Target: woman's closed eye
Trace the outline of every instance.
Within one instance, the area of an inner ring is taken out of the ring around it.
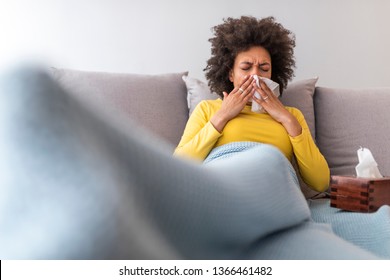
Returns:
[[[242,62],[241,64],[240,62],[241,70],[246,71],[250,70],[252,68],[253,64],[249,62]]]
[[[248,71],[252,69],[254,67],[259,67],[260,71],[264,72],[268,72],[270,70],[270,66],[269,63],[264,63],[257,66],[251,63],[247,62],[242,62],[241,65],[240,69],[244,71]]]
[[[260,66],[259,66],[261,71],[268,72],[270,69],[270,65],[267,63],[262,63],[264,64],[260,64]]]

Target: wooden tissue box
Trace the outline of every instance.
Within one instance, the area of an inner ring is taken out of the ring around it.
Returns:
[[[331,203],[331,207],[333,207],[345,210],[359,212],[375,212],[381,205],[390,205],[390,177],[385,177],[376,179],[364,178],[358,178],[351,176],[331,176],[330,189]]]

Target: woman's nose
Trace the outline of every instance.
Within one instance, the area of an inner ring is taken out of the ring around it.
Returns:
[[[251,70],[251,75],[254,75],[261,76],[261,72],[259,68],[258,67],[254,67],[252,71]]]

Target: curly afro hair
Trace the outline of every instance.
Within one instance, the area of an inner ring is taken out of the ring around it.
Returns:
[[[280,85],[281,94],[294,75],[295,61],[294,55],[295,39],[295,35],[280,24],[275,21],[274,17],[270,17],[259,19],[249,16],[243,16],[237,19],[231,18],[224,19],[223,23],[212,28],[215,36],[209,39],[211,43],[211,58],[207,61],[207,65],[204,70],[211,90],[223,97],[222,91],[231,92],[234,87],[233,83],[229,80],[229,74],[234,65],[235,59],[238,53],[245,51],[254,46],[260,46],[266,49],[270,53],[272,66],[272,79]]]

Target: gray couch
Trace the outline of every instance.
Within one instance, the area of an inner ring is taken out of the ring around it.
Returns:
[[[324,204],[305,199],[300,190],[283,183],[270,189],[246,185],[236,179],[234,172],[229,173],[230,179],[222,178],[194,163],[172,158],[172,151],[178,143],[190,113],[199,101],[206,98],[216,98],[204,83],[189,76],[187,72],[156,75],[123,74],[90,72],[62,69],[52,69],[51,74],[55,81],[40,70],[28,68],[0,79],[0,145],[2,156],[0,177],[0,259],[7,259],[197,259],[230,259],[234,258],[257,259],[369,259],[379,257],[390,258],[390,225],[379,222],[390,218],[389,206],[358,223],[348,215],[332,213],[326,199]],[[389,141],[388,124],[390,97],[388,89],[347,90],[316,87],[317,78],[292,82],[283,94],[282,100],[286,105],[298,107],[304,113],[312,133],[329,163],[332,174],[353,174],[357,161],[356,150],[361,146],[370,148],[379,163],[380,170],[384,175],[389,174],[389,152],[384,145]],[[302,181],[301,188],[308,198],[312,195]]]
[[[328,162],[332,175],[355,175],[355,167],[358,163],[357,150],[361,147],[369,148],[373,154],[383,175],[390,175],[390,151],[387,146],[390,141],[390,95],[390,88],[351,89],[316,87],[317,77],[309,79],[290,82],[281,99],[286,106],[296,107],[302,111],[319,148],[324,155]],[[124,113],[128,118],[133,119],[163,139],[169,144],[172,151],[179,141],[189,115],[197,104],[203,99],[214,99],[219,97],[215,94],[210,93],[206,83],[190,76],[187,72],[155,75],[124,74],[89,72],[65,69],[53,69],[54,77],[70,92],[80,97],[90,99],[107,104],[107,110],[113,108]],[[316,194],[300,180],[301,186],[307,198]]]

